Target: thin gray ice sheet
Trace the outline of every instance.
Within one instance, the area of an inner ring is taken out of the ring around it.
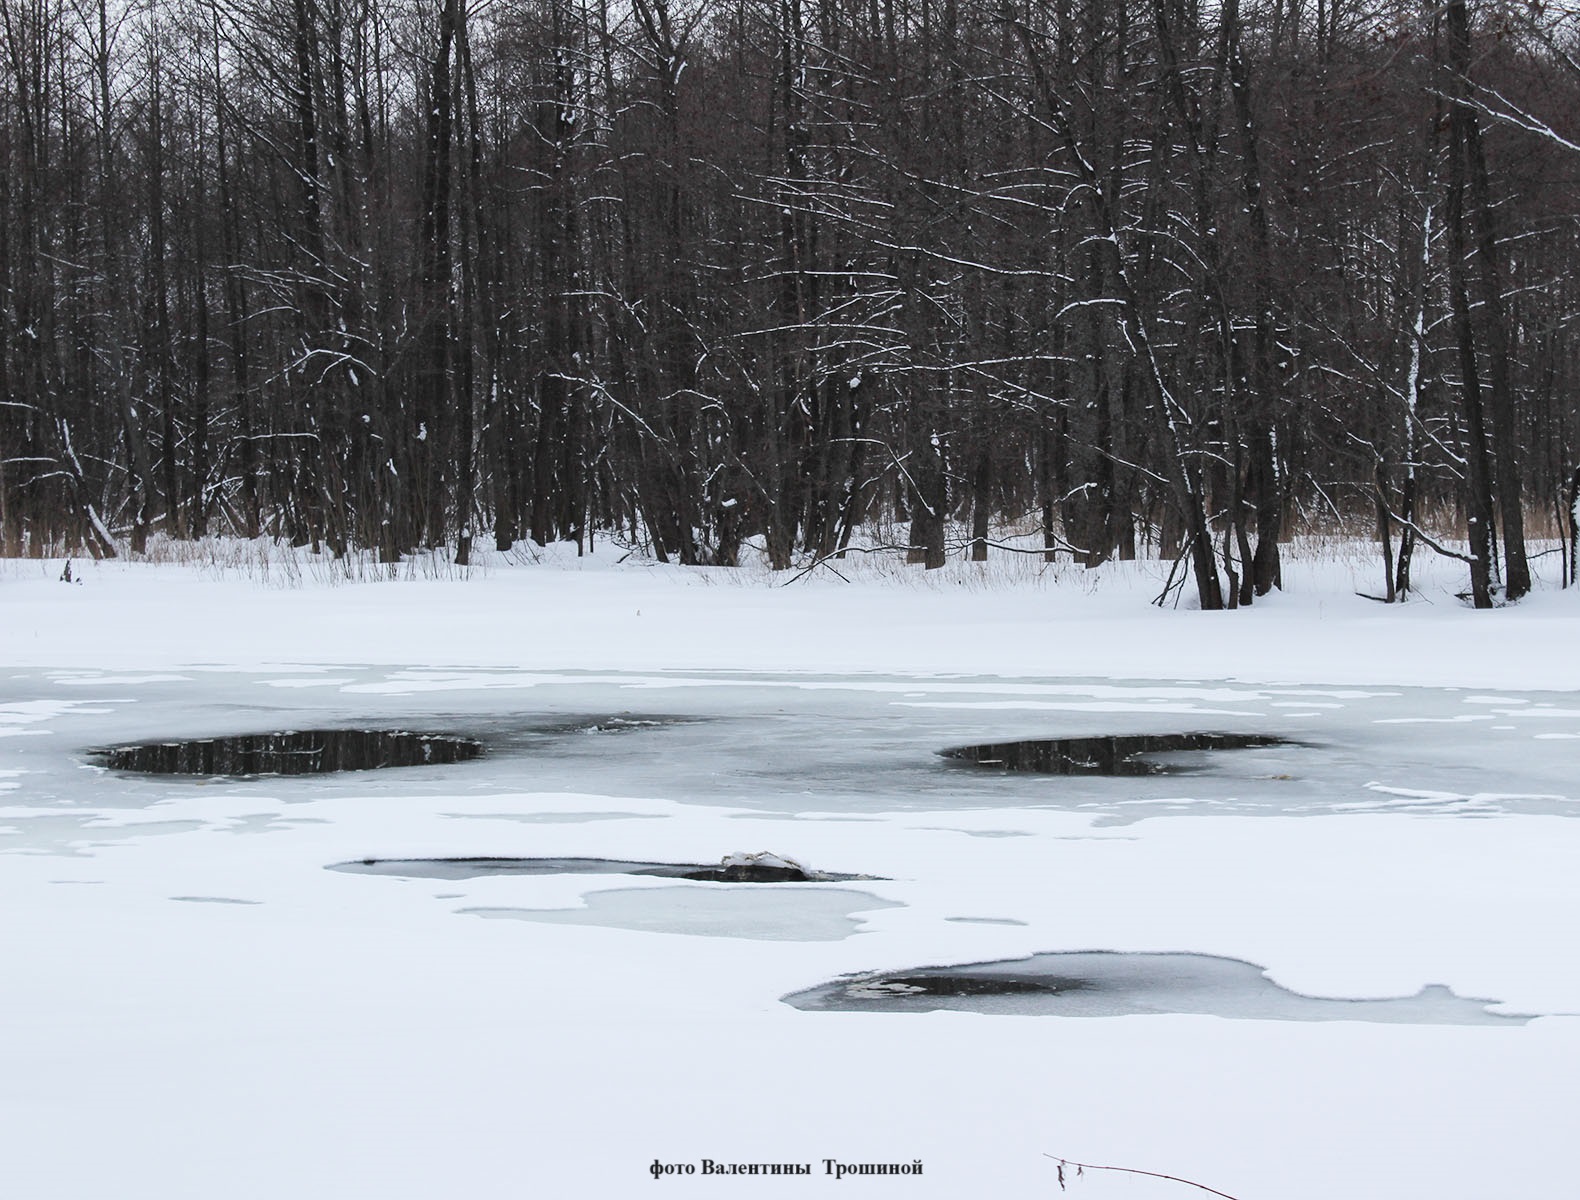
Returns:
[[[860,932],[862,922],[853,914],[901,906],[863,892],[843,889],[746,890],[739,888],[672,888],[625,889],[588,893],[582,909],[534,909],[499,907],[469,907],[458,911],[478,916],[544,923],[594,926],[656,933],[769,941],[838,941]]]

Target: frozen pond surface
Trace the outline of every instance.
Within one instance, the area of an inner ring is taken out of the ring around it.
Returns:
[[[1048,821],[1067,813],[1089,831],[1052,834],[1060,841],[1134,839],[1151,819],[1266,818],[1575,816],[1580,706],[1562,694],[948,677],[754,676],[728,673],[600,674],[298,667],[265,672],[195,671],[164,675],[34,671],[7,678],[0,725],[0,851],[77,859],[207,833],[272,836],[321,827],[350,858],[320,860],[310,868],[465,884],[445,898],[453,911],[552,923],[765,940],[843,939],[861,927],[853,911],[905,906],[907,899],[806,887],[753,899],[727,887],[597,889],[581,876],[627,874],[735,882],[704,865],[762,841],[790,854],[821,824],[816,879],[875,879],[859,847],[879,853],[897,819],[910,836],[962,834],[976,842],[969,855],[928,853],[905,864],[918,887],[949,884],[957,898],[937,919],[963,933],[1027,927],[1017,906],[1047,890]],[[473,761],[305,777],[157,777],[108,769],[91,752],[107,744],[293,729],[424,729],[482,743]],[[947,747],[1006,744],[1029,737],[1146,739],[1181,732],[1208,746],[1223,735],[1286,741],[1155,755],[1173,774],[1122,776],[1015,774],[941,756]],[[1245,964],[1214,956],[1147,962],[1180,984],[1194,962],[1189,991],[1225,997],[1204,1011],[1250,1016],[1275,988],[1253,970],[1255,989],[1238,976]],[[177,889],[171,899],[250,903],[222,887]],[[1118,956],[1106,962],[1104,994],[1125,1011]],[[990,879],[991,903],[966,903]],[[1000,996],[984,1011],[1016,1011]]]
[[[0,1110],[31,1198],[71,1200],[106,1194],[81,1148],[114,1165],[128,1200],[482,1194],[517,1164],[534,1191],[615,1200],[643,1191],[693,1194],[645,1173],[655,1159],[929,1161],[905,1196],[954,1200],[1002,1174],[1016,1193],[1048,1194],[1047,1153],[1088,1154],[1208,1179],[1232,1194],[1322,1200],[1343,1188],[1304,1172],[1334,1146],[1363,1147],[1369,1194],[1413,1195],[1424,1162],[1445,1200],[1471,1200],[1517,1163],[1518,1195],[1538,1195],[1567,1168],[1572,1076],[1580,1051],[1580,967],[1565,949],[1580,918],[1573,879],[1580,846],[1580,700],[1568,693],[952,676],[545,672],[294,666],[266,670],[14,671],[0,677],[0,948],[9,968],[0,999],[0,1063]],[[479,740],[473,761],[311,776],[154,776],[106,769],[90,752],[109,745],[290,730],[411,729]],[[1286,744],[1162,755],[1174,773],[1117,777],[1000,772],[940,756],[950,746],[1181,733],[1270,735]],[[803,863],[830,881],[761,883],[678,880],[671,873],[763,850]],[[827,1191],[816,1178],[751,1191],[806,1200]],[[1234,1176],[1252,1146],[1268,1185],[1248,1189]],[[773,1078],[745,1105],[741,1074]],[[256,1165],[257,1187],[237,1189],[237,1162]]]
[[[677,801],[779,814],[1046,807],[1089,813],[1105,826],[1182,812],[1290,816],[1361,812],[1434,811],[1472,816],[1576,813],[1580,703],[1567,694],[1061,680],[1044,682],[957,678],[753,677],[720,673],[632,675],[336,668],[247,674],[218,671],[159,676],[36,672],[6,678],[0,716],[0,782],[13,805],[147,808],[192,782],[141,779],[98,768],[86,751],[129,741],[220,736],[307,727],[419,728],[482,740],[485,756],[471,763],[406,769],[377,783],[379,794],[483,794],[519,790],[662,796]],[[1163,756],[1189,773],[1117,779],[994,774],[938,755],[949,746],[1022,739],[1178,732],[1254,733],[1288,738],[1298,744]],[[263,789],[287,802],[366,790],[366,780],[353,774],[335,778],[206,783],[230,795]]]

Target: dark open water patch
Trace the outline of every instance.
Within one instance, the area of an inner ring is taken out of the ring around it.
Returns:
[[[185,740],[155,741],[108,748],[92,752],[111,769],[140,773],[221,776],[296,775],[458,763],[479,757],[484,751],[483,742],[466,736],[380,729],[323,729],[289,731]]]
[[[1505,1015],[1487,1010],[1498,1001],[1461,997],[1442,985],[1425,986],[1415,996],[1381,999],[1316,998],[1289,991],[1272,982],[1260,966],[1240,960],[1197,954],[1099,952],[1047,953],[1024,959],[849,977],[784,997],[784,1003],[808,1011],[924,1012],[950,1010],[989,1014],[1094,1017],[1156,1014],[1196,1014],[1241,1019],[1321,1021],[1344,1020],[1409,1024],[1520,1025],[1533,1015]]]
[[[1029,740],[962,746],[940,751],[941,756],[1006,771],[1051,774],[1145,775],[1166,773],[1182,768],[1150,760],[1148,755],[1186,751],[1214,751],[1290,745],[1289,740],[1269,735],[1225,733],[1181,733],[1175,734],[1123,735]]]
[[[591,858],[529,858],[461,857],[420,859],[367,859],[330,865],[329,870],[398,877],[456,880],[502,875],[621,874],[732,883],[827,882],[877,879],[872,876],[821,872],[794,865],[773,865],[725,860],[716,865],[662,863]]]

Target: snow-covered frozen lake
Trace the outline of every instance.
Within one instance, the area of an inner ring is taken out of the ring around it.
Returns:
[[[0,673],[0,1001],[3,1170],[25,1197],[624,1195],[1051,1194],[1055,1155],[1184,1175],[1239,1197],[1564,1195],[1580,1065],[1580,888],[1580,694],[1506,686],[1420,686],[1432,670],[1398,670],[1405,682],[1261,683],[1207,678],[916,673],[712,665],[626,670],[538,665],[376,665],[344,655],[262,663],[235,645],[197,664],[165,651],[106,668],[40,646]],[[331,727],[405,729],[477,736],[486,750],[475,762],[318,776],[192,779],[108,771],[90,752],[126,742]],[[791,1007],[783,998],[849,977],[904,973],[1036,957],[1049,970],[1118,971],[1126,1014],[932,1010],[924,1003],[860,1011]],[[1287,745],[1167,756],[1172,772],[1114,778],[1013,774],[939,757],[950,746],[1024,738],[1189,731],[1269,734]],[[764,849],[855,880],[743,885],[628,874],[332,870],[368,859],[523,858],[693,864]],[[1095,1173],[1070,1185],[1091,1197],[1185,1194],[1177,1183]],[[811,1175],[704,1176],[702,1162],[812,1165]],[[924,1165],[921,1175],[834,1177],[824,1162]],[[1419,1009],[1347,1003],[1419,996]],[[698,1169],[653,1179],[654,1160]]]
[[[179,795],[182,781],[98,770],[87,751],[123,743],[324,727],[411,729],[472,736],[487,747],[482,760],[377,776],[380,795],[474,795],[518,790],[668,797],[681,803],[793,816],[812,810],[850,817],[903,810],[1054,809],[1086,813],[1105,827],[1173,813],[1305,816],[1362,811],[1580,815],[1573,793],[1580,725],[1580,697],[1570,693],[1428,688],[1274,686],[1198,681],[793,675],[710,672],[636,673],[342,667],[240,672],[211,669],[157,675],[74,670],[15,673],[8,678],[0,735],[54,734],[6,743],[9,799],[23,804],[78,804],[144,810]],[[1290,745],[1171,756],[1178,773],[1112,778],[1009,774],[939,759],[943,749],[979,741],[1198,731],[1260,733],[1287,739]],[[289,804],[368,788],[367,774],[346,774],[255,782],[200,781],[207,796],[247,797],[263,790]]]

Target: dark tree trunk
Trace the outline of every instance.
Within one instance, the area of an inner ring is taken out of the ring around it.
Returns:
[[[1454,111],[1464,158],[1465,189],[1475,241],[1476,270],[1474,276],[1487,368],[1487,407],[1490,417],[1497,504],[1502,527],[1505,599],[1515,601],[1530,591],[1531,579],[1525,544],[1515,391],[1511,379],[1508,321],[1494,210],[1477,113],[1466,103],[1456,103]],[[1455,74],[1467,92],[1470,55],[1468,23],[1464,0],[1453,0],[1447,12]]]
[[[1476,608],[1492,608],[1493,557],[1492,544],[1494,518],[1477,347],[1468,286],[1470,248],[1465,209],[1471,140],[1475,117],[1465,98],[1469,53],[1468,21],[1463,0],[1451,0],[1446,11],[1449,34],[1450,87],[1457,101],[1451,105],[1449,118],[1450,138],[1449,174],[1446,217],[1450,249],[1450,296],[1461,376],[1461,392],[1465,421],[1465,503],[1469,546],[1472,601]]]
[[[978,562],[987,562],[989,525],[993,499],[993,478],[992,457],[986,448],[979,452],[976,469],[973,476],[971,560]]]

